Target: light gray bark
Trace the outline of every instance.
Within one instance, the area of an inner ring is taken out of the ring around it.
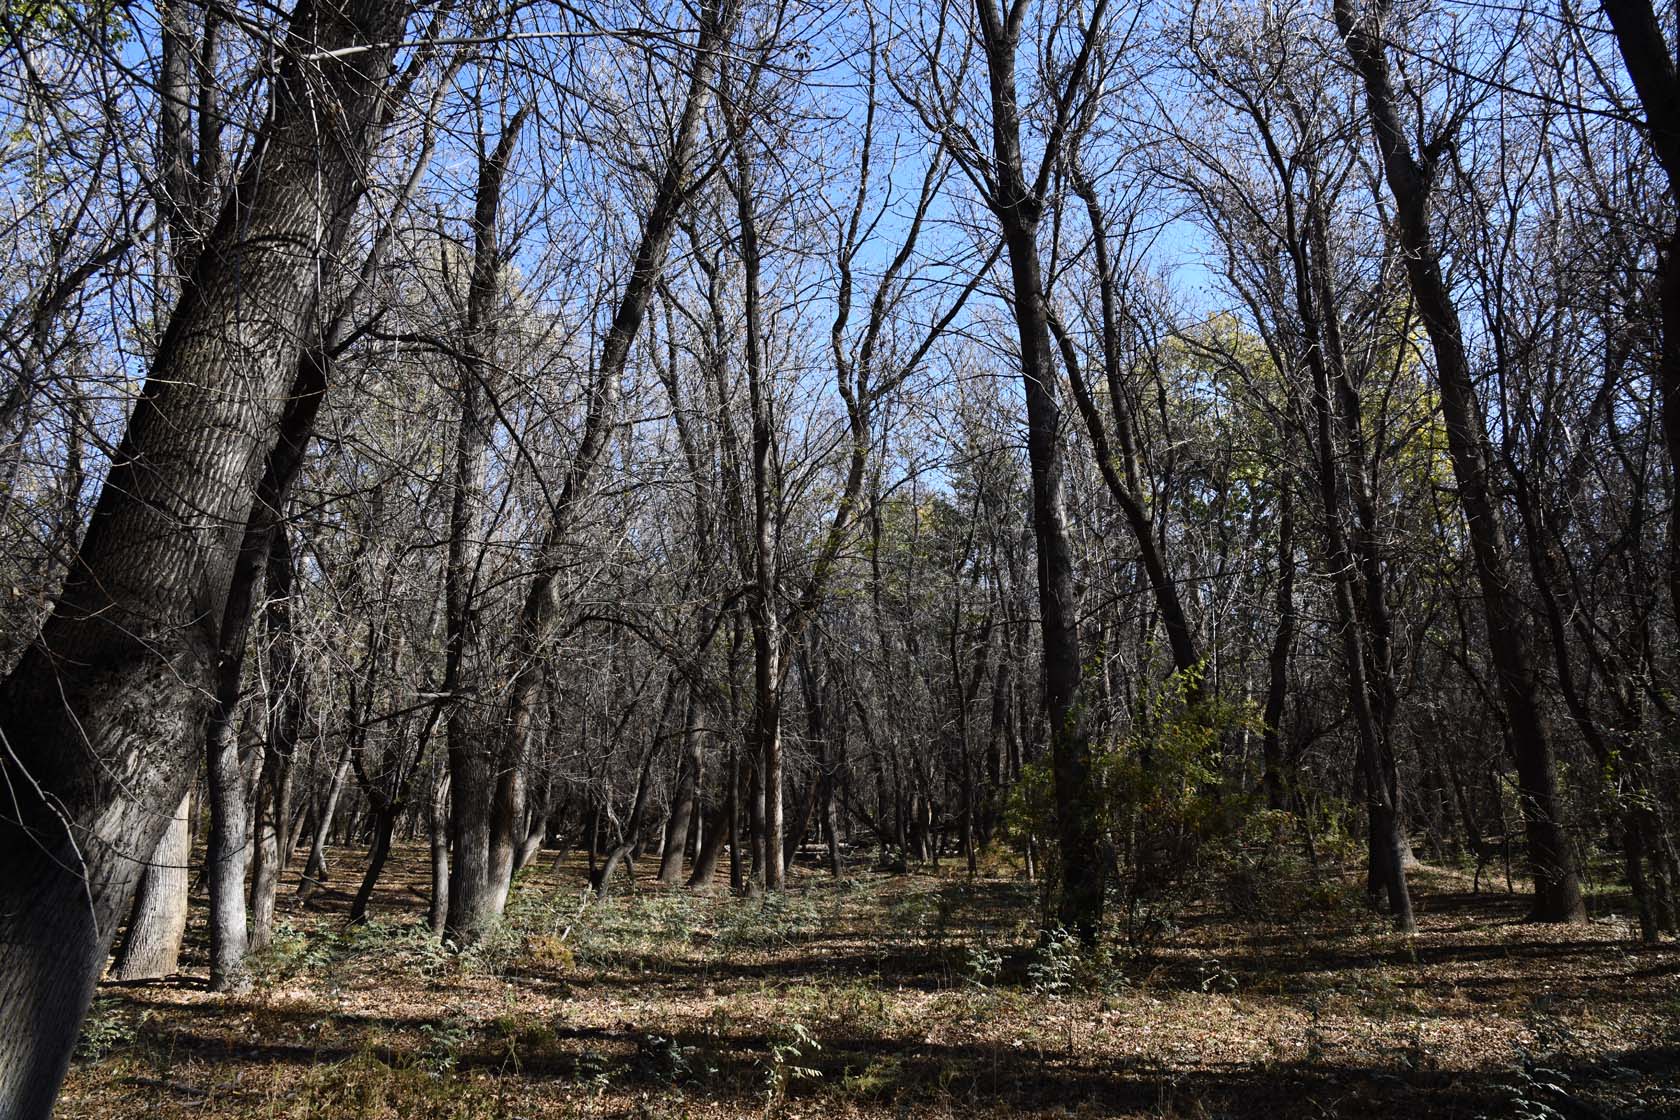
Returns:
[[[178,971],[179,954],[188,918],[190,836],[189,813],[191,794],[189,790],[180,803],[145,869],[122,945],[110,972],[113,979],[125,981],[162,978]]]

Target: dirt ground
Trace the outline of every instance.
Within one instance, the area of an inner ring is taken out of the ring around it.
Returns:
[[[275,946],[257,961],[255,987],[240,997],[207,992],[202,900],[197,897],[182,976],[148,984],[103,984],[60,1103],[61,1117],[373,1117],[456,1118],[784,1116],[789,1117],[1680,1117],[1680,946],[1638,947],[1622,899],[1595,897],[1593,922],[1569,929],[1524,923],[1520,896],[1471,890],[1467,874],[1421,867],[1415,878],[1421,932],[1404,939],[1352,906],[1242,922],[1214,912],[1190,914],[1148,954],[1113,951],[1094,962],[1037,935],[1034,887],[1015,875],[855,873],[839,882],[800,868],[787,895],[766,901],[659,888],[646,880],[602,903],[586,902],[576,860],[523,872],[505,929],[465,954],[445,951],[424,934],[425,852],[399,850],[364,929],[346,930],[343,919],[360,856],[338,853],[333,888],[313,909],[296,908],[287,883]]]

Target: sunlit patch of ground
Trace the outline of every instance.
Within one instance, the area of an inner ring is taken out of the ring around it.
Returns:
[[[506,930],[465,955],[441,950],[423,932],[425,852],[399,851],[374,904],[375,924],[353,932],[342,925],[354,853],[340,853],[338,889],[313,910],[290,908],[251,994],[229,998],[204,991],[202,912],[196,912],[184,977],[149,985],[104,985],[59,1108],[62,1117],[705,1117],[1442,1116],[1680,1117],[1680,948],[1639,948],[1624,918],[1565,928],[1524,923],[1520,897],[1471,890],[1468,876],[1421,868],[1416,878],[1421,933],[1404,939],[1352,908],[1247,923],[1200,913],[1146,956],[1116,951],[1095,965],[1039,944],[1034,887],[1020,878],[859,872],[838,883],[801,868],[787,896],[763,900],[662,889],[646,882],[603,903],[585,903],[579,866],[535,867],[523,874]]]

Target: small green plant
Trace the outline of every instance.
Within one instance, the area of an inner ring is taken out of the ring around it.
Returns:
[[[594,1051],[587,1051],[578,1058],[576,1070],[579,1082],[591,1089],[597,1096],[604,1094],[610,1085],[614,1076],[619,1069],[604,1056]]]
[[[1304,1005],[1308,1015],[1308,1021],[1304,1034],[1305,1052],[1304,1061],[1310,1065],[1315,1064],[1324,1060],[1326,1049],[1326,1034],[1323,1024],[1326,1003],[1323,997],[1315,992],[1308,996]]]
[[[454,1070],[464,1049],[472,1038],[471,1024],[465,1019],[457,1016],[450,1016],[436,1022],[422,1025],[421,1032],[424,1042],[417,1056],[417,1065],[436,1076],[441,1076]]]
[[[1203,993],[1222,992],[1234,992],[1238,986],[1237,977],[1216,958],[1205,958],[1197,961],[1199,988]]]
[[[83,1061],[97,1061],[111,1052],[131,1044],[146,1017],[144,1013],[137,1016],[117,1001],[109,999],[96,999],[85,1017],[74,1051],[74,1058]]]
[[[803,1023],[794,1020],[782,1036],[771,1041],[765,1069],[765,1094],[767,1111],[772,1110],[784,1099],[789,1084],[795,1081],[819,1079],[822,1075],[821,1069],[800,1063],[811,1060],[811,1056],[822,1049],[821,1043]]]
[[[1543,994],[1533,1000],[1526,1018],[1533,1041],[1511,1040],[1514,1057],[1509,1084],[1512,1114],[1518,1120],[1563,1120],[1580,1112],[1583,1104],[1571,1092],[1572,1079],[1563,1069],[1576,1036],[1555,1012],[1552,996]]]
[[[655,1080],[674,1085],[697,1080],[716,1073],[716,1067],[699,1061],[697,1047],[683,1045],[674,1037],[654,1033],[642,1036],[637,1041],[636,1068],[643,1074]]]
[[[968,946],[966,954],[965,970],[965,980],[976,988],[985,989],[995,983],[1001,973],[1004,961],[1002,954],[993,949],[988,942]]]
[[[1027,975],[1033,991],[1050,999],[1058,999],[1073,992],[1080,962],[1082,948],[1076,934],[1064,927],[1056,926],[1042,932],[1036,952],[1027,969]]]

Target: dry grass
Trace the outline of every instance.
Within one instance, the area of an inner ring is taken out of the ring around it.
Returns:
[[[1680,1117],[1680,949],[1641,949],[1615,918],[1567,929],[1523,923],[1520,898],[1470,892],[1466,876],[1424,869],[1417,877],[1422,932],[1404,940],[1355,910],[1256,924],[1201,913],[1148,958],[1109,957],[1098,967],[1036,948],[1033,888],[1017,878],[862,874],[839,883],[802,872],[788,896],[768,902],[639,886],[634,893],[586,906],[576,865],[524,875],[506,929],[468,955],[445,953],[421,932],[423,852],[400,851],[375,906],[376,925],[347,933],[339,893],[311,912],[292,910],[251,995],[224,998],[203,991],[202,944],[189,945],[188,975],[152,985],[105,985],[59,1109],[62,1117],[521,1117],[1284,1116]],[[340,877],[356,863],[341,853]]]

